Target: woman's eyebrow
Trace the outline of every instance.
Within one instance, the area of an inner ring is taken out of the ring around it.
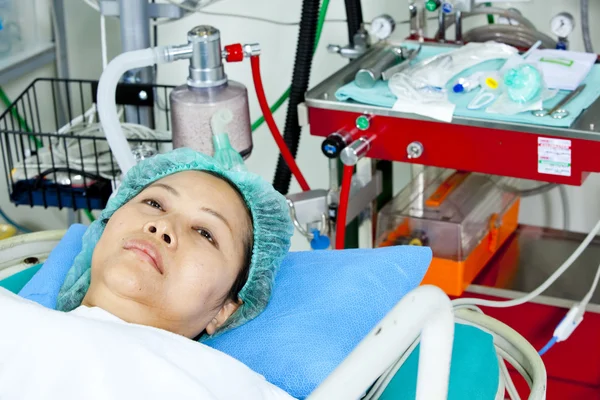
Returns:
[[[169,185],[162,183],[155,183],[150,186],[151,187],[160,187],[166,190],[172,194],[177,197],[180,197],[180,194],[176,189]]]
[[[233,234],[233,230],[228,220],[220,213],[208,207],[201,207],[200,210],[206,213],[215,217],[223,222],[227,227]],[[149,187],[158,187],[162,188],[166,190],[175,196],[180,198],[180,193],[173,187],[167,184],[161,183],[154,183]]]
[[[232,233],[234,232],[233,231],[228,221],[223,215],[216,211],[210,208],[206,207],[201,207],[200,210],[215,217],[223,222],[227,227],[230,231]]]

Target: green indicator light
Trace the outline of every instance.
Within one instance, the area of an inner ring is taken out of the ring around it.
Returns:
[[[428,0],[425,5],[426,9],[431,12],[432,12],[438,9],[439,5],[439,1],[433,0]]]
[[[356,120],[356,127],[361,130],[366,130],[369,128],[370,124],[369,118],[365,116],[359,116]]]

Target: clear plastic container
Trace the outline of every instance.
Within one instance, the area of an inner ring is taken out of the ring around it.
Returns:
[[[488,234],[493,217],[500,223],[504,215],[519,198],[515,195],[501,190],[489,175],[459,172],[435,168],[427,168],[412,181],[389,203],[378,214],[377,237],[377,245],[419,244],[431,247],[435,257],[455,261],[464,261]]]
[[[213,134],[210,122],[213,115],[218,109],[229,109],[233,114],[233,121],[227,125],[227,131],[232,147],[246,159],[251,153],[253,144],[252,139],[247,88],[240,83],[230,80],[227,84],[210,88],[196,88],[185,85],[175,88],[170,95],[173,144],[174,148],[187,147],[212,156],[214,151],[212,138]]]

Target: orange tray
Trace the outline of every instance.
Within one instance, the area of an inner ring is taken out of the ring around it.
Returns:
[[[421,285],[428,284],[438,286],[447,294],[451,296],[460,296],[464,291],[474,280],[499,249],[513,233],[517,229],[520,202],[518,198],[499,221],[496,214],[490,218],[490,228],[487,235],[483,238],[475,249],[462,261],[455,261],[434,256]],[[388,246],[399,237],[408,235],[410,231],[407,223],[400,225],[379,247]]]

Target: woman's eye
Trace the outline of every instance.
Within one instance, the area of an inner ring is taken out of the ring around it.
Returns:
[[[205,238],[210,242],[214,244],[214,239],[211,233],[205,229],[201,228],[196,229],[196,230],[199,234]]]
[[[148,199],[144,201],[144,203],[152,207],[157,209],[162,210],[162,208],[160,204],[156,201],[151,199]]]

